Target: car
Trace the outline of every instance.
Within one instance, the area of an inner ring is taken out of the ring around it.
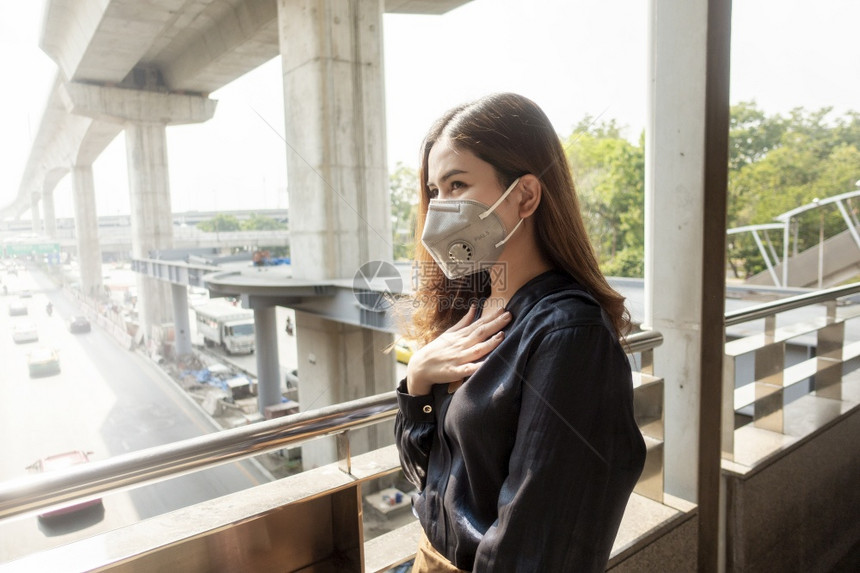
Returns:
[[[56,454],[39,459],[27,467],[28,470],[38,472],[46,472],[62,470],[77,465],[90,462],[90,456],[94,453],[81,450],[72,450],[65,452]],[[80,511],[93,506],[102,506],[103,502],[101,498],[97,498],[91,500],[75,503],[45,512],[37,516],[42,519],[47,519]]]
[[[20,291],[19,295],[19,298],[32,298],[32,294],[30,290],[24,290]]]
[[[395,354],[397,362],[407,365],[414,351],[414,347],[413,343],[400,338],[395,345]]]
[[[59,374],[61,370],[59,356],[58,352],[54,349],[46,347],[41,347],[28,354],[28,366],[30,378],[55,374]]]
[[[69,322],[69,331],[72,333],[86,333],[91,331],[91,324],[87,317],[81,315],[77,315],[72,317]]]
[[[8,306],[8,312],[9,316],[23,316],[28,315],[28,308],[26,304],[19,300],[11,302]]]
[[[32,321],[26,320],[19,320],[12,326],[12,337],[15,343],[37,342],[39,338],[37,327]]]

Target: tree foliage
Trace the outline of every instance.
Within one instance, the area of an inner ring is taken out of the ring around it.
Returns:
[[[240,230],[240,223],[236,217],[232,215],[221,213],[219,213],[209,220],[198,223],[197,228],[206,232],[223,232],[236,231]]]
[[[774,222],[774,217],[800,206],[856,189],[855,183],[860,177],[860,115],[853,112],[830,121],[831,108],[808,111],[798,107],[786,115],[768,116],[758,109],[753,102],[743,102],[731,108],[728,228]],[[797,243],[789,245],[792,250],[802,251],[818,243],[820,228],[823,222],[825,238],[845,230],[845,224],[836,207],[832,206],[805,213],[796,217]],[[729,243],[729,259],[737,276],[748,277],[765,269],[765,264],[751,234],[733,235]],[[781,253],[783,248],[782,233],[773,236],[775,249]]]
[[[241,230],[249,231],[262,230],[285,230],[287,225],[273,218],[264,216],[254,212],[249,218],[240,222],[240,226]]]
[[[643,137],[636,146],[621,136],[621,130],[614,120],[599,123],[587,116],[576,127],[565,143],[565,149],[570,163],[588,232],[604,273],[616,276],[642,276],[644,267],[644,144]]]
[[[830,107],[813,111],[797,108],[786,114],[767,114],[750,100],[731,107],[729,141],[728,228],[775,222],[774,217],[802,205],[857,189],[856,183],[860,178],[860,113],[852,112],[834,118]],[[564,141],[586,225],[604,273],[614,276],[644,276],[644,133],[635,144],[623,137],[621,127],[613,120],[599,122],[586,115]],[[416,171],[399,163],[390,180],[395,259],[412,258],[418,186]],[[801,251],[817,244],[822,223],[825,236],[829,237],[845,229],[845,224],[835,205],[796,216],[796,246],[792,237],[791,249]],[[728,236],[728,260],[738,276],[750,276],[766,268],[751,233]],[[767,238],[777,253],[782,253],[783,234],[777,231]],[[857,214],[860,209],[859,199],[850,208]]]
[[[197,226],[198,229],[207,232],[255,231],[260,230],[285,230],[287,225],[273,218],[254,213],[247,219],[240,221],[235,216],[223,213],[219,213],[209,220],[200,222]]]
[[[395,260],[411,260],[414,255],[414,235],[418,204],[418,179],[416,170],[398,162],[394,172],[389,175],[393,247],[393,255]]]

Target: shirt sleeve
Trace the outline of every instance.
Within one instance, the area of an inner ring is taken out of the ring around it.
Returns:
[[[506,477],[499,496],[497,519],[482,538],[477,551],[474,571],[499,573],[509,571],[604,571],[625,507],[643,467],[645,452],[644,442],[633,415],[630,364],[613,334],[602,325],[561,328],[545,335],[527,361],[521,375],[522,399],[516,437]]]
[[[434,437],[436,426],[434,402],[432,394],[424,396],[413,396],[406,393],[406,379],[404,378],[398,385],[396,393],[399,407],[395,420],[395,439],[398,450],[402,468],[406,478],[422,492],[426,484],[426,477],[430,451]]]

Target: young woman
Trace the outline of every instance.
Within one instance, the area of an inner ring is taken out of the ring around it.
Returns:
[[[644,464],[644,443],[633,416],[630,367],[619,340],[630,327],[622,297],[612,289],[601,274],[584,227],[567,161],[558,137],[545,114],[531,100],[515,94],[496,94],[450,110],[432,126],[423,144],[420,171],[421,194],[416,247],[417,278],[411,336],[422,344],[409,361],[406,378],[399,383],[396,438],[405,475],[420,490],[413,506],[425,533],[412,571],[566,572],[604,571],[625,506]]]

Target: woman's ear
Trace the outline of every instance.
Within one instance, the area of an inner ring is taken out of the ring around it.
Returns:
[[[532,173],[521,176],[518,186],[520,192],[519,217],[524,219],[532,215],[540,204],[542,192],[542,186],[540,180]]]

